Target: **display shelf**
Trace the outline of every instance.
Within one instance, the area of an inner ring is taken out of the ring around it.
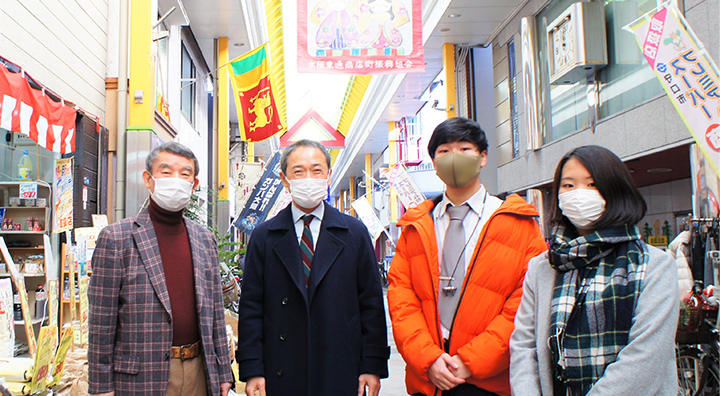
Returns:
[[[29,206],[0,206],[0,209],[17,210],[24,210],[22,209],[28,210],[41,211],[49,209],[47,208],[49,207]]]
[[[40,323],[46,320],[48,318],[33,318],[32,321],[33,325],[39,324]],[[22,320],[15,320],[14,323],[16,325],[24,325],[26,321]]]
[[[24,234],[41,235],[46,234],[46,230],[40,231],[21,231],[23,230],[18,231],[12,230],[14,231],[9,231],[5,230],[7,231],[0,231],[0,235],[5,234],[11,235],[16,234],[14,235]]]
[[[26,278],[45,277],[45,273],[20,273]],[[7,278],[11,277],[10,273],[0,273],[0,278]]]

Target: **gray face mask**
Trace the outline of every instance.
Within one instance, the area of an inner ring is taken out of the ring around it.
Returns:
[[[435,162],[436,172],[438,176],[448,187],[455,188],[464,188],[479,177],[481,156],[474,156],[458,153],[451,153],[440,157],[435,157]]]

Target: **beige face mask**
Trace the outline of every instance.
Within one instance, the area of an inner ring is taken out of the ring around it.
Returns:
[[[455,188],[463,188],[467,186],[478,177],[480,170],[480,162],[483,156],[474,156],[458,153],[451,153],[440,157],[436,157],[435,162],[436,172],[438,176],[448,187]]]

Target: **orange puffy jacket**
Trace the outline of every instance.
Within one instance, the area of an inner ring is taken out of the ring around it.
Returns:
[[[509,340],[514,328],[514,319],[522,294],[522,286],[529,259],[545,251],[547,247],[535,218],[538,214],[535,208],[516,195],[511,195],[491,216],[481,231],[463,286],[463,292],[450,337],[449,355],[459,355],[472,373],[467,382],[486,390],[501,395],[510,395],[509,372]],[[388,304],[396,346],[407,364],[406,385],[409,394],[420,393],[430,396],[440,393],[428,378],[429,368],[444,351],[438,307],[439,263],[434,223],[431,212],[437,202],[428,199],[406,213],[397,224],[403,228],[389,272]]]

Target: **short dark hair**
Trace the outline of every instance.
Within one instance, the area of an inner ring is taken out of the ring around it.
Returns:
[[[558,202],[563,167],[571,158],[575,158],[587,169],[594,181],[597,189],[606,202],[605,210],[601,217],[591,226],[595,229],[604,229],[615,226],[627,225],[634,226],[644,217],[647,209],[647,204],[635,184],[626,166],[612,151],[600,146],[590,145],[575,148],[566,154],[559,162],[554,174],[553,185],[552,210],[549,220],[552,226],[561,225],[568,227],[572,226],[569,220],[563,215]]]
[[[199,173],[199,163],[197,158],[191,150],[186,146],[177,142],[172,141],[170,142],[164,143],[154,148],[146,158],[145,165],[146,165],[146,169],[152,176],[152,170],[160,152],[165,152],[173,154],[192,160],[194,163],[194,175],[196,178]]]
[[[435,159],[435,153],[438,147],[443,144],[457,142],[469,142],[476,145],[480,153],[487,150],[488,144],[485,132],[478,123],[470,119],[462,117],[454,117],[444,121],[435,128],[431,137],[428,143],[428,151],[431,158]]]
[[[288,158],[295,149],[299,147],[312,147],[317,149],[321,151],[324,155],[326,159],[327,165],[329,170],[331,166],[331,158],[329,153],[327,149],[320,143],[316,141],[307,139],[303,139],[295,142],[286,148],[283,152],[280,160],[281,170],[283,174],[287,175]]]

